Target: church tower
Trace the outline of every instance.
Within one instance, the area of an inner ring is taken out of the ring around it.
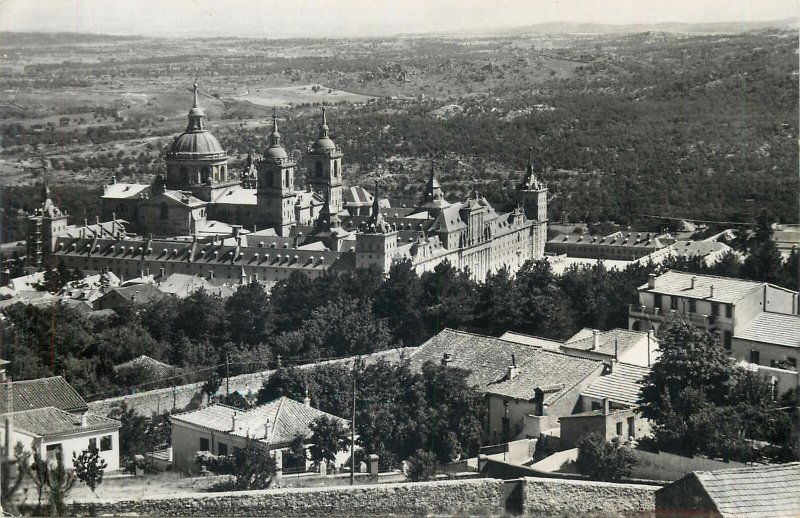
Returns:
[[[294,189],[294,171],[295,163],[287,154],[281,144],[281,137],[277,125],[277,117],[273,113],[273,129],[269,138],[270,144],[256,165],[257,173],[257,189],[256,193],[257,203],[256,209],[259,226],[274,227],[278,235],[288,236],[290,228],[296,223],[294,215],[294,207],[297,195]]]
[[[27,233],[28,263],[40,269],[53,250],[57,237],[67,230],[67,216],[52,202],[49,188],[45,182],[42,187],[41,195],[42,205],[28,219]]]
[[[375,266],[384,273],[388,273],[393,257],[397,254],[398,240],[398,232],[389,225],[385,220],[380,212],[378,185],[376,181],[371,217],[361,228],[356,237],[356,258],[355,263],[357,268],[364,268]]]
[[[546,185],[537,178],[534,169],[532,153],[532,148],[529,148],[529,158],[525,177],[519,187],[527,217],[532,221],[533,225],[531,228],[531,257],[538,260],[544,256],[544,248],[547,237],[547,195],[548,191]]]
[[[309,168],[307,175],[307,183],[313,191],[322,195],[323,199],[327,196],[330,201],[331,210],[337,213],[342,211],[343,207],[342,188],[342,161],[343,153],[329,136],[329,129],[326,118],[325,108],[323,106],[321,124],[318,138],[308,150]]]

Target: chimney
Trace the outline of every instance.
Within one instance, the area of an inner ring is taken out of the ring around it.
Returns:
[[[234,238],[239,237],[242,226],[240,225],[231,225],[232,233],[232,234]]]
[[[599,346],[599,333],[601,333],[597,330],[592,330],[592,339],[593,339],[592,343],[591,350],[596,350]]]
[[[697,277],[693,276],[691,278],[691,289],[695,289],[696,283],[696,278]]]
[[[264,429],[265,433],[264,438],[267,439],[270,437],[272,429],[271,423],[270,423],[269,419],[265,422]]]
[[[231,419],[232,423],[231,431],[235,432],[236,428],[236,419],[237,415],[236,412],[234,412]]]
[[[603,397],[602,402],[603,415],[608,415],[610,412],[610,406],[608,398],[604,398]]]
[[[516,377],[518,373],[518,369],[516,365],[515,355],[512,352],[511,359],[511,365],[509,365],[507,373],[507,380],[511,380],[515,378]]]
[[[656,275],[651,273],[648,277],[648,287],[653,290],[656,286]]]
[[[81,414],[81,428],[85,428],[88,426],[87,419],[87,412],[83,412],[85,413]]]
[[[450,353],[444,353],[442,358],[441,361],[441,365],[447,367],[449,363],[453,362],[452,361]]]
[[[304,405],[307,407],[311,407],[311,399],[309,395],[308,391],[306,388],[305,396],[303,400]]]
[[[713,298],[714,296],[714,287],[712,284],[710,287],[710,293],[709,298]]]

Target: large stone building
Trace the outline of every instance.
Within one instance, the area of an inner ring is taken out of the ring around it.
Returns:
[[[422,198],[415,208],[393,207],[384,199],[360,187],[344,185],[343,150],[331,139],[324,109],[317,139],[307,151],[306,191],[295,189],[295,161],[283,147],[275,115],[268,145],[260,157],[249,157],[246,170],[235,175],[229,169],[226,151],[205,127],[205,113],[198,103],[196,84],[193,107],[189,111],[187,129],[175,139],[166,155],[166,177],[158,175],[150,185],[110,182],[102,196],[103,216],[119,230],[110,233],[88,227],[63,233],[51,240],[52,252],[70,268],[92,271],[108,269],[125,277],[138,276],[145,272],[162,275],[181,273],[236,282],[276,281],[299,269],[314,276],[330,268],[341,270],[374,266],[386,272],[394,261],[410,259],[419,273],[428,270],[445,261],[470,272],[477,281],[505,266],[514,273],[526,260],[543,258],[547,227],[547,192],[530,163],[520,189],[524,203],[510,212],[501,213],[476,192],[463,202],[448,202],[432,168]]]

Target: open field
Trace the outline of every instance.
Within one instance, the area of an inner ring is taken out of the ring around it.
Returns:
[[[244,94],[233,97],[234,99],[262,106],[279,106],[286,107],[297,104],[310,103],[308,104],[338,103],[342,102],[349,103],[364,103],[375,97],[329,88],[323,85],[314,85],[311,84],[287,87],[267,88],[253,88]]]

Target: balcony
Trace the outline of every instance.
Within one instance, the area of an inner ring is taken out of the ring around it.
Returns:
[[[629,316],[632,318],[637,318],[664,321],[668,321],[674,318],[679,318],[690,323],[695,326],[699,327],[708,328],[713,327],[718,317],[689,312],[681,313],[676,310],[657,308],[650,308],[645,306],[629,304]]]
[[[665,311],[661,308],[650,308],[646,306],[633,304],[629,304],[629,315],[632,317],[646,318],[663,320],[665,318]],[[667,310],[666,315],[669,315],[669,310]]]

